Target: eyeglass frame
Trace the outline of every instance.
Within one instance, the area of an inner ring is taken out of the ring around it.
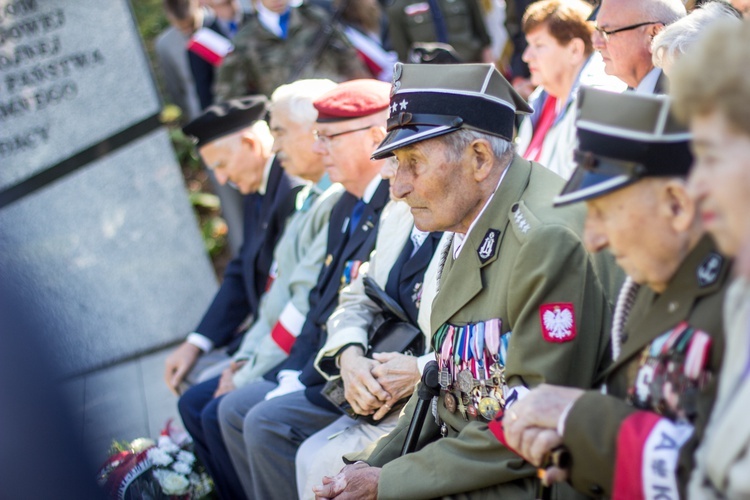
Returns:
[[[316,129],[312,131],[313,134],[316,141],[320,142],[323,146],[328,147],[330,144],[332,139],[339,136],[356,132],[363,131],[369,129],[373,127],[373,125],[369,125],[364,127],[336,133],[327,135],[326,134],[322,134]]]
[[[644,26],[656,24],[662,24],[662,21],[651,21],[649,22],[644,22],[638,23],[631,25],[626,26],[612,30],[606,30],[599,27],[595,27],[595,31],[600,34],[603,40],[608,43],[611,35],[622,32],[627,31],[633,30]]]

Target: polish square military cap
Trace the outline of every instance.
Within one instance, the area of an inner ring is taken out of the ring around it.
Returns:
[[[469,129],[501,137],[512,141],[516,114],[527,114],[533,111],[526,101],[520,96],[492,64],[459,64],[455,65],[409,64],[395,63],[389,117],[387,124],[387,135],[372,155],[372,159],[381,159],[393,155],[394,150],[425,140],[441,136],[460,129]]]
[[[625,187],[645,177],[683,177],[687,175],[693,160],[689,145],[692,134],[672,116],[671,99],[665,95],[638,94],[634,92],[614,93],[582,86],[579,92],[576,126],[578,145],[574,155],[576,168],[560,195],[554,199],[555,207],[595,198]]]
[[[199,116],[184,126],[183,131],[186,135],[191,136],[197,140],[197,146],[200,147],[220,138],[248,127],[259,120],[265,119],[268,111],[268,99],[262,95],[254,95],[232,99],[210,106]]]

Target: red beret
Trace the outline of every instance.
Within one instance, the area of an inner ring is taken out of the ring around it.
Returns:
[[[348,81],[340,84],[314,101],[314,107],[319,111],[317,122],[331,122],[356,118],[367,116],[388,108],[389,104],[391,84],[372,79],[358,79]]]

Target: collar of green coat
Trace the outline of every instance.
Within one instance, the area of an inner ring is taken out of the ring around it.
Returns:
[[[705,296],[716,292],[726,285],[730,261],[725,257],[721,257],[721,266],[713,283],[701,287],[698,277],[698,272],[701,267],[712,254],[719,255],[715,244],[709,236],[704,236],[687,256],[679,267],[664,293],[658,296],[649,288],[643,286],[639,293],[647,296],[636,298],[636,304],[643,299],[652,301],[645,314],[639,318],[634,314],[627,320],[624,330],[628,335],[627,342],[623,343],[622,350],[619,357],[610,367],[607,373],[628,362],[635,355],[640,354],[644,347],[660,335],[668,331],[681,321],[688,319],[696,301]],[[721,315],[723,311],[717,310],[714,314]]]
[[[483,289],[481,274],[482,268],[497,260],[502,250],[502,243],[508,228],[510,211],[513,204],[519,201],[528,184],[531,171],[529,162],[516,156],[487,208],[472,229],[458,258],[454,261],[450,250],[442,273],[439,291],[433,303],[431,322],[434,332],[459,311]],[[489,228],[500,231],[493,256],[482,263],[478,254]]]

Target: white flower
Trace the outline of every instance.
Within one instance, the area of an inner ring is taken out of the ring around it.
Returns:
[[[152,448],[147,451],[147,456],[151,461],[154,465],[161,466],[167,466],[173,462],[173,458],[167,452],[160,448]]]
[[[156,445],[156,444],[153,440],[146,438],[137,438],[130,443],[131,448],[135,453],[139,453],[147,449]]]
[[[187,478],[183,475],[174,472],[164,471],[158,479],[164,493],[168,495],[183,495],[187,493],[190,484]]]
[[[186,451],[180,451],[177,455],[177,457],[176,457],[178,461],[183,462],[191,466],[193,465],[196,459],[195,455],[193,453]]]
[[[173,469],[180,474],[189,475],[192,469],[191,466],[183,462],[177,461],[172,466]]]
[[[195,472],[191,472],[189,475],[189,478],[191,485],[196,486],[200,484],[201,482],[201,476],[199,475]]]
[[[158,447],[168,453],[173,455],[179,452],[180,448],[167,436],[159,436]]]
[[[165,474],[169,472],[168,470],[160,468],[153,468],[152,471],[152,475],[159,481],[161,481]]]

